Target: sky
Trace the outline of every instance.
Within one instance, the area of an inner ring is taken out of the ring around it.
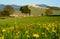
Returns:
[[[14,4],[15,5],[21,5],[34,4],[45,4],[51,6],[55,6],[60,7],[60,0],[0,0],[0,4],[2,4],[9,5],[7,4],[12,5]]]

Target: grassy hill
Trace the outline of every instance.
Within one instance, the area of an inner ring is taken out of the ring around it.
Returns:
[[[33,8],[29,8],[31,9],[31,13],[34,14],[40,14],[45,12],[45,9],[35,8],[31,7]]]
[[[52,12],[56,15],[60,15],[60,10],[54,10],[54,12]]]
[[[38,8],[31,8],[31,13],[36,14],[41,14],[41,13],[45,14],[45,9],[43,7],[42,9]],[[53,15],[60,15],[60,10],[53,10]]]
[[[31,14],[45,14],[45,9],[36,8],[30,7],[31,11]],[[53,10],[53,15],[60,15],[60,10]],[[21,12],[17,10],[13,13],[21,13]]]

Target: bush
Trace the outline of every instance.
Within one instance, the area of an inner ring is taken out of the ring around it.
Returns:
[[[4,11],[0,11],[0,17],[5,16],[5,15]]]
[[[31,14],[31,10],[27,7],[29,6],[22,6],[19,10],[22,12],[20,13],[29,14],[30,15]]]
[[[4,16],[8,16],[13,13],[14,9],[12,6],[8,5],[6,5],[3,10],[3,12]]]
[[[46,9],[45,14],[48,15],[52,15],[53,14],[53,10],[50,8],[48,9]]]
[[[4,11],[0,11],[0,17],[3,17],[11,15],[9,14],[11,13],[7,10],[2,10]]]

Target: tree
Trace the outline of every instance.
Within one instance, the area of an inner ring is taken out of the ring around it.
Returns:
[[[0,11],[0,17],[2,17],[9,16],[9,12],[6,10],[2,11]]]
[[[28,14],[30,15],[31,14],[31,10],[27,7],[29,6],[23,6],[21,7],[20,7],[19,11],[20,9],[21,13]]]
[[[5,16],[4,14],[6,14],[2,11],[0,11],[0,17]]]
[[[52,15],[53,13],[53,9],[51,8],[47,9],[46,8],[45,14],[48,15]]]
[[[3,12],[4,16],[8,16],[13,13],[14,9],[11,5],[6,5],[3,10]]]

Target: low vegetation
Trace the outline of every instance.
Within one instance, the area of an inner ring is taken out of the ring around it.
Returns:
[[[13,14],[14,10],[12,6],[8,5],[6,5],[3,10],[0,11],[0,17],[3,17],[10,16],[10,14]]]
[[[40,17],[30,17],[16,18],[11,18],[3,19],[5,20],[0,19],[0,38],[5,39],[60,39],[59,36],[60,38],[60,16],[58,17],[52,17],[42,16]]]

